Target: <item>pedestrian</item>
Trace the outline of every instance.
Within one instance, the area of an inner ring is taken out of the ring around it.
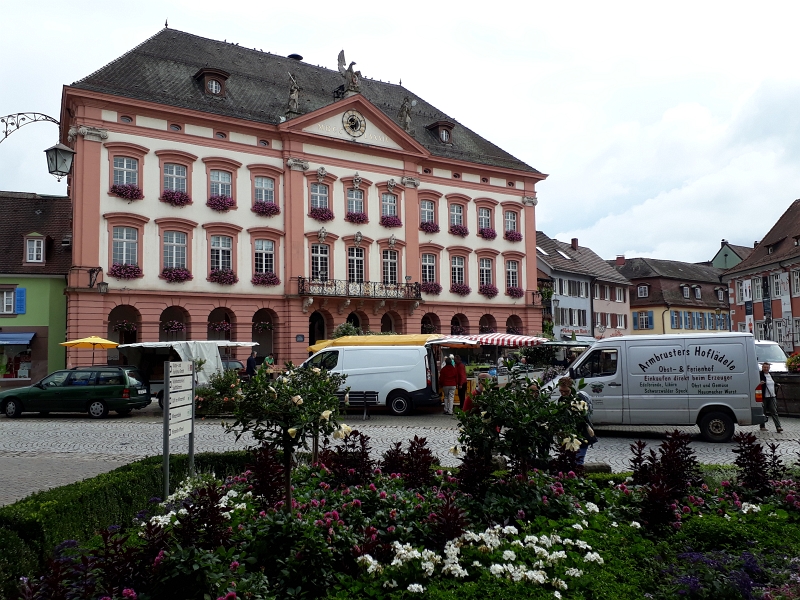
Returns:
[[[441,385],[444,393],[444,414],[449,415],[453,415],[453,407],[454,399],[457,383],[457,371],[449,357],[445,359],[445,366],[441,369],[439,379]]]
[[[759,374],[761,382],[760,386],[762,391],[763,404],[765,415],[772,416],[774,422],[778,433],[782,433],[783,431],[778,415],[776,397],[776,388],[780,384],[776,384],[770,373],[771,364],[765,361]],[[760,430],[766,430],[766,423],[760,425]]]
[[[455,366],[457,373],[457,387],[460,404],[462,410],[467,397],[467,377],[466,368],[460,356],[461,355],[455,355]]]
[[[246,374],[248,378],[252,378],[256,373],[256,357],[257,353],[254,349],[248,358],[246,362]]]
[[[271,353],[266,357],[265,362],[268,366],[273,366],[275,363],[275,358],[273,353]]]
[[[583,391],[578,391],[575,399],[584,401],[587,405],[587,411],[583,418],[579,434],[581,437],[581,444],[576,453],[575,462],[577,466],[584,466],[585,458],[589,446],[595,444],[598,440],[595,434],[591,420],[591,415],[593,411],[593,403],[591,397]],[[566,399],[573,395],[573,391],[574,381],[569,377],[561,377],[558,383],[559,392],[562,398]]]

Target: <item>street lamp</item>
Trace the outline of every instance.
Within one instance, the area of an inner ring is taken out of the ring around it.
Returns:
[[[28,112],[9,115],[0,117],[0,143],[6,139],[9,135],[27,124],[39,122],[50,122],[60,126],[59,121],[43,113]],[[55,176],[59,182],[71,169],[75,151],[60,143],[44,151],[47,159],[49,173]]]
[[[69,174],[71,169],[75,152],[65,145],[59,143],[45,150],[48,168],[48,172],[56,177],[58,181]]]

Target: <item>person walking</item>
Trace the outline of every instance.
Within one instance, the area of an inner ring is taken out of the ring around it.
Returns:
[[[466,368],[460,356],[461,355],[455,355],[455,366],[457,373],[457,387],[461,410],[465,410],[463,408],[467,398],[467,377]]]
[[[782,433],[783,431],[778,415],[776,396],[776,388],[780,384],[776,384],[770,373],[771,364],[765,361],[759,374],[761,382],[762,395],[765,415],[772,416],[774,422],[778,433]],[[767,430],[766,424],[760,424],[760,430]]]
[[[454,399],[457,383],[457,371],[453,364],[453,362],[449,357],[445,359],[445,365],[440,372],[439,380],[444,392],[444,414],[449,415],[453,415],[453,407]]]
[[[257,367],[256,362],[257,351],[252,351],[246,362],[246,374],[249,379],[255,376]]]

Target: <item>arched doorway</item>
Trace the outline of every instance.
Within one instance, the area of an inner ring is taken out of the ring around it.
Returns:
[[[357,328],[361,328],[361,319],[356,312],[351,312],[345,321]]]
[[[451,335],[465,335],[469,333],[469,322],[466,316],[460,313],[455,315],[451,318],[450,331]]]
[[[221,307],[215,309],[209,314],[208,321],[208,340],[232,340],[232,331],[235,318],[232,312],[228,308]]]
[[[141,315],[135,307],[128,305],[119,305],[112,309],[108,316],[107,339],[123,344],[137,343],[139,340],[139,332],[141,325]],[[107,357],[108,364],[127,364],[127,359],[116,350],[109,350]]]
[[[497,323],[494,317],[489,314],[485,314],[480,318],[479,325],[479,333],[484,334],[493,333],[497,333]]]
[[[506,334],[522,335],[523,331],[523,326],[521,318],[517,315],[512,315],[507,318],[506,324]]]
[[[327,332],[326,320],[323,314],[318,311],[314,311],[309,318],[309,345],[313,345],[322,340],[327,339],[326,330]]]
[[[274,354],[274,334],[276,319],[276,314],[272,311],[268,309],[261,309],[254,314],[253,318],[252,341],[259,345],[255,348],[258,354],[258,361],[259,365],[268,354]]]
[[[385,313],[381,319],[381,333],[390,333],[395,331],[394,321],[389,313]]]
[[[159,341],[165,342],[168,341],[184,341],[188,339],[189,316],[187,311],[183,308],[178,306],[171,306],[164,310],[161,314],[159,321]]]
[[[441,329],[441,323],[439,317],[434,313],[426,313],[421,320],[421,334],[429,334],[440,333]]]

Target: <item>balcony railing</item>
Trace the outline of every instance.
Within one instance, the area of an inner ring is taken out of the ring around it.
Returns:
[[[351,282],[344,280],[322,279],[310,279],[298,276],[298,293],[302,296],[324,296],[407,300],[421,300],[420,283],[399,283],[393,284],[374,282]]]

